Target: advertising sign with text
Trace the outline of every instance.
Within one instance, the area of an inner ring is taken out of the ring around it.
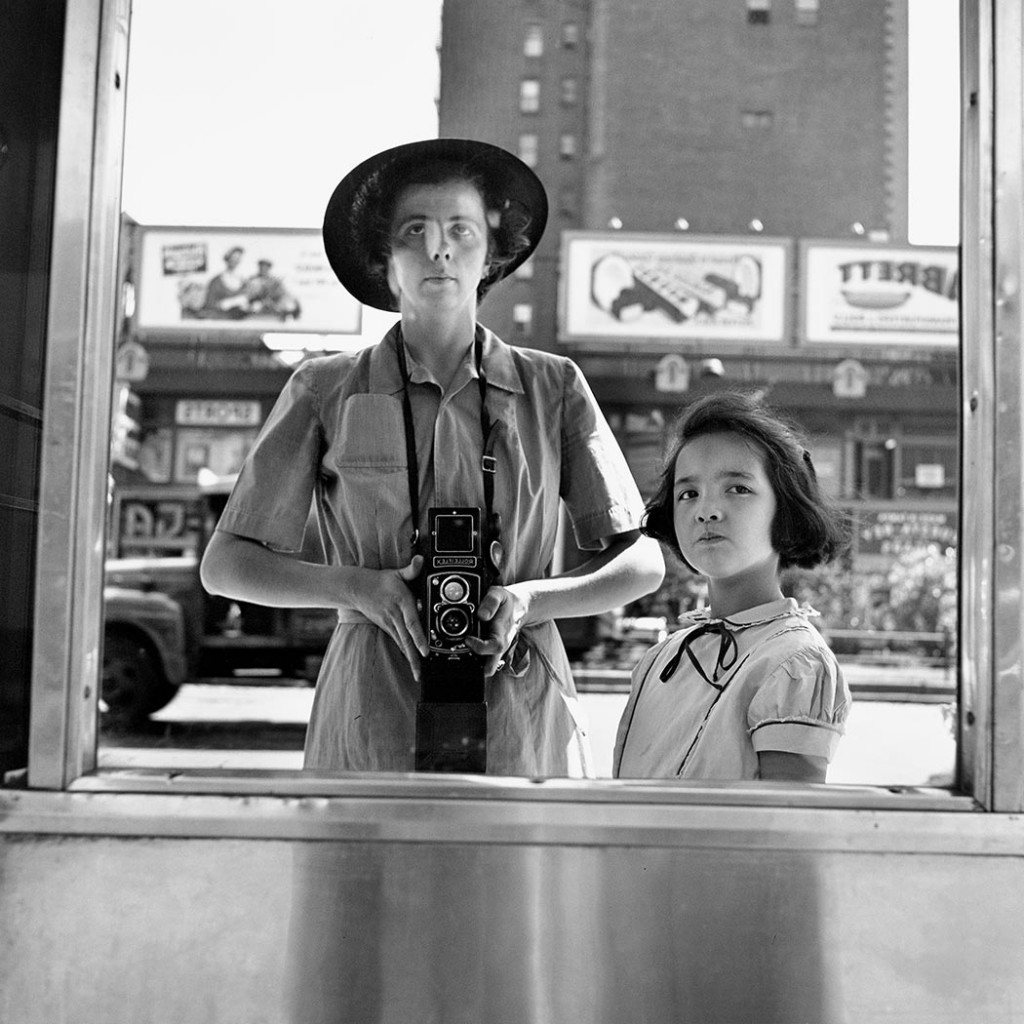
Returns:
[[[804,242],[801,247],[803,340],[809,343],[941,345],[957,345],[959,335],[959,262],[956,247],[889,246],[869,243]]]
[[[163,331],[240,333],[285,332],[331,334],[360,333],[361,306],[340,284],[327,262],[320,231],[228,228],[144,228],[140,232],[136,322],[136,331]]]
[[[619,342],[632,339],[695,339],[782,344],[786,336],[786,300],[790,242],[786,239],[727,237],[702,237],[614,232],[568,232],[563,233],[561,265],[560,339],[564,341],[593,340]]]

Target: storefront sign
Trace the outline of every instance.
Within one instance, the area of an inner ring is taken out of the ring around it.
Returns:
[[[841,361],[835,368],[833,378],[833,391],[836,397],[843,398],[857,399],[865,397],[870,374],[859,361],[850,359]]]
[[[715,238],[614,232],[568,232],[562,234],[560,318],[561,341],[590,340],[621,342],[633,339],[704,339],[781,344],[785,339],[788,254],[790,243],[784,239]]]
[[[117,556],[122,557],[144,554],[179,555],[195,551],[198,543],[200,526],[197,502],[193,499],[174,497],[133,497],[118,497],[116,519],[118,530]]]
[[[261,409],[259,401],[213,400],[178,400],[175,410],[175,421],[178,425],[189,426],[222,426],[226,427],[249,426],[258,426],[261,421]]]
[[[803,242],[800,254],[802,273],[802,339],[809,343],[941,345],[957,345],[959,335],[959,263],[956,249],[877,245],[873,243],[839,244],[824,242]]]
[[[665,393],[681,393],[687,391],[690,384],[691,372],[688,362],[681,356],[674,353],[665,356],[658,362],[655,373],[655,386],[657,391]]]
[[[149,356],[145,348],[136,341],[128,341],[119,347],[116,354],[115,374],[118,381],[137,383],[144,381],[148,375],[150,366]]]
[[[856,512],[857,526],[857,554],[862,555],[898,555],[911,550],[926,548],[930,544],[936,544],[943,548],[956,546],[956,515],[954,511],[886,510],[858,511]]]
[[[359,334],[361,327],[361,305],[341,286],[327,262],[320,231],[229,228],[146,228],[140,229],[135,329],[139,334],[147,331],[227,334],[282,333]]]

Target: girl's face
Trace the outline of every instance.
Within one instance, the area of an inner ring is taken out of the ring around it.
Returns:
[[[759,450],[738,435],[730,433],[711,433],[691,440],[680,450],[675,463],[674,502],[674,527],[679,546],[687,562],[712,582],[736,584],[757,594],[777,586],[779,555],[772,545],[771,534],[777,503]]]
[[[435,185],[411,185],[401,192],[396,203],[392,222],[391,253],[388,259],[388,281],[403,313],[410,309],[455,310],[471,305],[475,313],[476,290],[485,271],[488,247],[488,231],[483,200],[478,190],[467,182],[454,181]]]

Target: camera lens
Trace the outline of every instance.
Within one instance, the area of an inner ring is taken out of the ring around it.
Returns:
[[[438,616],[437,623],[440,632],[449,637],[461,637],[469,631],[470,625],[470,619],[467,609],[461,605],[443,609]]]
[[[451,603],[460,603],[465,601],[469,594],[469,586],[467,582],[464,578],[457,576],[452,576],[445,579],[440,586],[440,594],[444,601]]]

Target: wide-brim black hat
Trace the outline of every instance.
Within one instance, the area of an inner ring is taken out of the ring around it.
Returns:
[[[398,311],[386,279],[375,265],[380,259],[380,242],[372,227],[374,213],[379,212],[384,198],[392,199],[412,172],[437,161],[450,164],[483,183],[485,206],[490,217],[496,210],[504,227],[512,224],[524,247],[493,264],[481,282],[484,291],[520,266],[532,253],[543,235],[548,213],[547,194],[538,177],[522,160],[502,148],[475,140],[439,138],[405,144],[374,155],[350,171],[336,187],[327,206],[323,228],[324,246],[330,265],[345,288],[361,303],[387,311]],[[501,235],[490,221],[492,232]]]

